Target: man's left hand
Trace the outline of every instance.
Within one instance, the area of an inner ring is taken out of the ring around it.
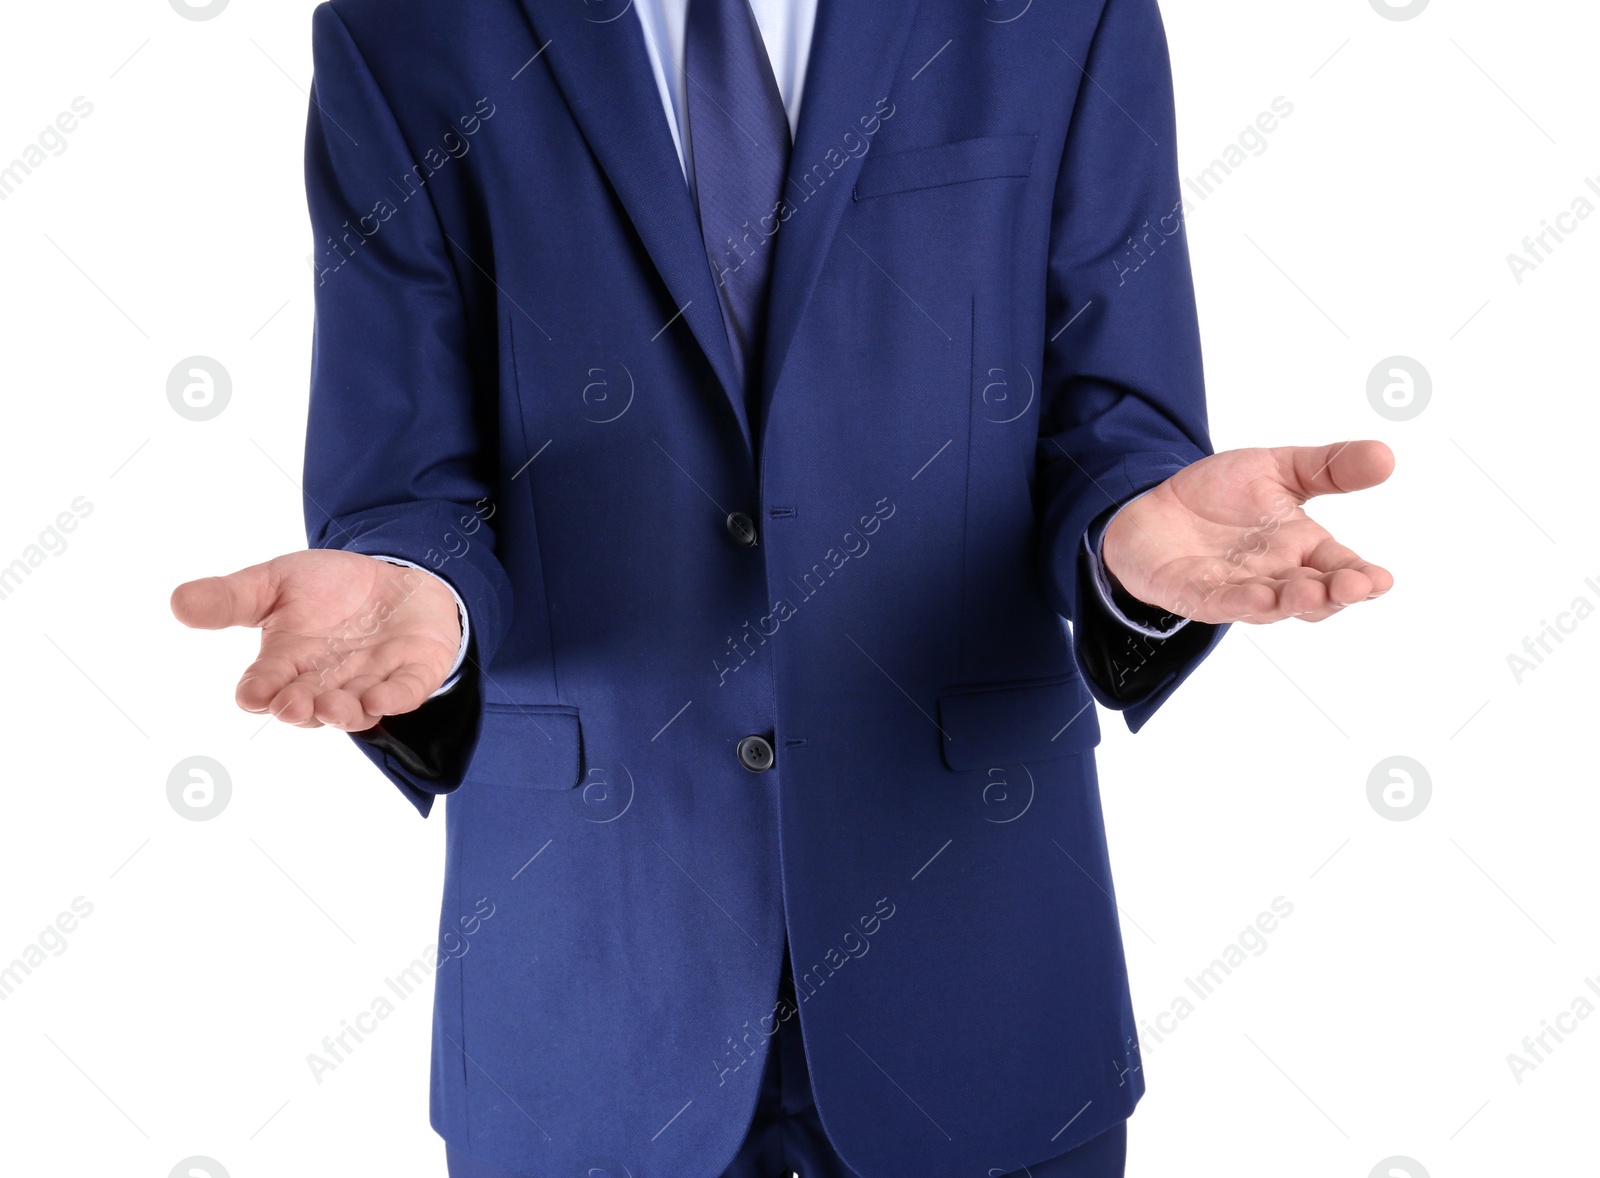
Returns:
[[[1375,598],[1392,588],[1393,575],[1339,543],[1304,512],[1303,504],[1313,496],[1351,492],[1375,486],[1387,479],[1395,464],[1392,452],[1381,442],[1368,440],[1313,447],[1246,448],[1222,452],[1196,461],[1122,508],[1106,530],[1102,547],[1104,568],[1134,598],[1203,623],[1269,623],[1291,617],[1317,622],[1354,603]]]

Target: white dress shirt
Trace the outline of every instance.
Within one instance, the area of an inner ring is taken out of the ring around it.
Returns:
[[[688,88],[690,84],[684,69],[688,0],[634,0],[643,31],[646,46],[678,155],[693,194],[693,162],[686,146],[689,142]],[[788,119],[792,139],[798,128],[800,104],[813,36],[818,0],[750,0],[750,6],[761,34]]]
[[[691,193],[695,192],[692,155],[685,147],[689,143],[688,78],[685,73],[687,13],[690,0],[633,0],[643,32],[645,44],[671,134]],[[799,113],[819,0],[749,0],[771,64],[793,137],[798,128]],[[1188,622],[1184,619],[1163,631],[1128,618],[1113,602],[1110,582],[1099,553],[1084,537],[1096,591],[1107,610],[1125,626],[1150,637],[1168,637]],[[446,576],[439,574],[456,598],[462,633],[458,653],[446,681],[429,699],[451,689],[459,679],[468,644],[469,626],[466,607]],[[378,556],[383,560],[420,569],[424,567],[398,557]]]

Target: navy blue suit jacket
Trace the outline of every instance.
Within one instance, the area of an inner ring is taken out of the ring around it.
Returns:
[[[712,277],[636,21],[622,0],[337,0],[316,10],[306,182],[316,238],[316,336],[304,483],[310,544],[405,557],[438,572],[467,602],[473,638],[462,686],[359,737],[361,748],[424,814],[445,794],[448,849],[437,962],[431,1120],[458,1149],[538,1175],[619,1162],[635,1177],[711,1178],[738,1149],[759,1089],[785,936],[792,946],[804,1039],[821,1120],[843,1157],[866,1178],[1011,1170],[1070,1149],[1128,1115],[1144,1090],[1095,772],[1096,698],[1138,729],[1210,651],[1224,628],[1193,623],[1159,642],[1111,622],[1085,578],[1084,538],[1113,508],[1208,453],[1200,345],[1181,217],[1169,65],[1156,0],[1063,0],[1009,8],[968,0],[822,1],[786,196],[744,244],[777,251],[759,402],[738,395]],[[747,769],[736,750],[752,734],[777,751],[770,770]],[[726,522],[742,511],[754,522],[755,544]]]

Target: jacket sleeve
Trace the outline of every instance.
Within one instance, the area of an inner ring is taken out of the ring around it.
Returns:
[[[1048,338],[1038,454],[1041,493],[1040,560],[1053,606],[1072,623],[1074,656],[1096,700],[1123,713],[1130,730],[1137,731],[1213,648],[1227,627],[1190,622],[1163,639],[1132,631],[1107,610],[1094,585],[1086,536],[1095,545],[1112,511],[1212,451],[1207,425],[1202,360],[1177,163],[1173,91],[1167,44],[1156,0],[1108,0],[1083,58],[1061,46],[1078,92],[1055,189],[1048,268]]]
[[[428,192],[397,206],[392,178],[407,176],[415,159],[383,93],[341,17],[326,3],[315,9],[312,36],[314,69],[305,152],[306,190],[314,243],[315,327],[303,481],[305,518],[309,545],[400,558],[438,574],[456,592],[473,624],[461,683],[404,717],[392,717],[356,738],[361,749],[426,817],[434,796],[457,788],[478,736],[478,678],[504,637],[512,606],[511,584],[495,553],[495,539],[489,524],[495,396],[474,374],[468,318],[450,247]]]

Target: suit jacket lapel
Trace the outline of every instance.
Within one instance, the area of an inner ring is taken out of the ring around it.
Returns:
[[[638,16],[628,3],[585,4],[572,0],[522,0],[552,75],[675,302],[676,308],[701,346],[736,417],[748,447],[753,443],[745,400],[736,383],[734,363],[693,202],[689,194],[645,46]]]
[[[862,118],[880,115],[878,100],[888,95],[918,9],[918,0],[879,0],[866,4],[820,0],[785,194],[794,208],[774,238],[774,258],[760,401],[760,421],[764,438],[770,407],[787,357],[855,183],[862,155],[850,155],[848,144],[858,145],[864,136]]]

